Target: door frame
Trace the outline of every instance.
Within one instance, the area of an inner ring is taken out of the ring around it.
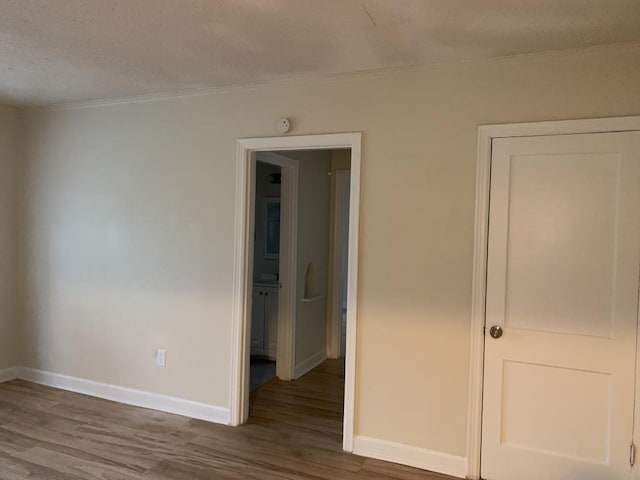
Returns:
[[[230,386],[230,425],[236,426],[246,422],[248,417],[249,391],[248,377],[250,348],[247,332],[249,327],[252,274],[252,263],[248,260],[253,248],[253,226],[251,222],[253,209],[252,186],[253,179],[251,165],[255,163],[255,152],[266,151],[351,149],[351,184],[349,229],[347,321],[347,345],[345,363],[345,379],[343,441],[343,450],[353,452],[355,413],[356,332],[358,281],[358,261],[360,198],[361,132],[331,134],[252,138],[238,139],[236,158],[235,237],[234,259]],[[288,298],[294,312],[297,299],[294,284],[281,276],[281,296]],[[288,254],[292,262],[283,273],[293,271],[295,277],[296,259],[289,250]],[[281,230],[281,240],[289,235]],[[290,314],[288,321],[294,323],[295,319]]]
[[[281,211],[280,234],[280,248],[281,252],[278,256],[279,269],[278,290],[277,345],[276,350],[276,375],[279,379],[287,381],[293,379],[295,360],[295,311],[296,303],[295,299],[297,244],[297,228],[298,189],[299,161],[273,152],[262,152],[259,161],[254,153],[251,157],[249,167],[250,186],[248,211],[250,228],[247,273],[249,279],[253,279],[254,237],[255,220],[256,168],[257,161],[281,167],[281,184],[280,201]],[[251,308],[249,307],[246,333],[249,352],[250,357],[250,340]],[[252,286],[248,286],[248,295],[251,299]],[[248,410],[248,402],[242,407]],[[247,381],[249,376],[245,371]]]
[[[481,464],[482,409],[484,376],[484,342],[486,287],[490,182],[492,139],[498,138],[620,132],[640,131],[640,116],[571,120],[509,124],[483,125],[478,127],[476,178],[475,220],[472,285],[471,320],[470,367],[467,438],[467,479],[480,480]],[[635,413],[640,413],[639,381],[640,375],[640,361],[637,357]],[[634,431],[634,443],[640,444],[638,432]]]
[[[341,334],[342,310],[342,293],[344,285],[342,275],[342,263],[344,252],[342,246],[342,238],[344,233],[343,222],[343,217],[345,201],[342,190],[350,180],[350,169],[338,169],[334,171],[334,187],[333,223],[332,230],[333,242],[332,261],[331,304],[328,309],[327,352],[328,358],[340,359],[342,347]]]

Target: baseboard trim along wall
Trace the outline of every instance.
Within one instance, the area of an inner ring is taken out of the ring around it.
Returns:
[[[304,360],[296,364],[294,368],[294,379],[297,379],[304,375],[319,365],[327,359],[326,349],[322,349]]]
[[[176,414],[221,424],[229,425],[230,409],[169,396],[133,389],[25,367],[11,367],[0,371],[0,383],[18,379],[121,403]],[[414,467],[459,478],[466,478],[466,458],[364,436],[355,436],[353,454]],[[296,378],[300,377],[328,358],[324,350],[309,357],[295,367]]]
[[[8,368],[1,370],[0,371],[0,383],[1,383],[13,380],[18,378],[19,376],[19,367],[10,367],[12,368]]]
[[[229,409],[221,407],[170,396],[123,387],[25,367],[16,367],[0,371],[0,382],[9,381],[17,378],[39,384],[126,404],[185,416],[221,424],[229,425]]]
[[[400,464],[414,467],[459,478],[465,478],[466,474],[466,458],[398,443],[362,436],[356,436],[354,440],[354,454]]]

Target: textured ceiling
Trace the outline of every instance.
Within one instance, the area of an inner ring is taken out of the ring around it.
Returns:
[[[0,102],[17,105],[37,105],[252,83],[293,77],[323,75],[400,66],[492,57],[624,42],[640,42],[640,0],[0,0]]]

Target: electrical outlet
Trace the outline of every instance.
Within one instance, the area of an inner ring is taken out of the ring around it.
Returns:
[[[164,349],[158,349],[157,352],[156,356],[156,360],[157,366],[164,368],[166,365],[166,350]]]

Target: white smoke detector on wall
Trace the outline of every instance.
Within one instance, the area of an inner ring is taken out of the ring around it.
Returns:
[[[281,118],[277,121],[276,126],[276,128],[278,132],[283,134],[288,132],[290,129],[291,125],[289,119],[285,118]]]

